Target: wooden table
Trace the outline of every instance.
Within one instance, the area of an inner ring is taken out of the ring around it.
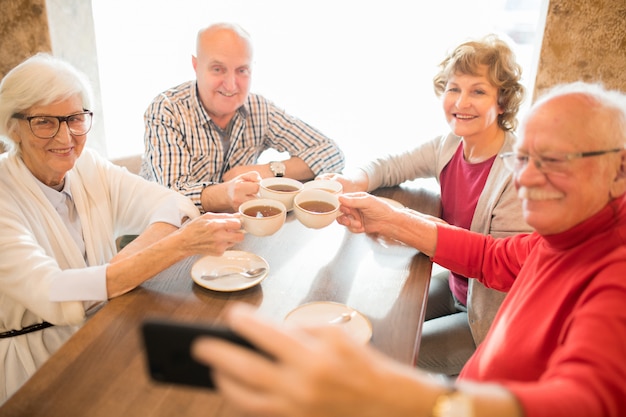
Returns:
[[[346,304],[365,314],[373,325],[372,345],[399,361],[415,364],[432,264],[427,257],[409,249],[385,248],[367,235],[351,233],[336,223],[319,230],[307,229],[289,213],[285,226],[273,236],[261,238],[247,235],[244,242],[234,249],[249,251],[265,258],[270,266],[270,274],[260,285],[243,291],[228,293],[210,291],[192,282],[189,271],[197,257],[185,260],[163,272],[133,291],[111,301],[97,313],[16,393],[0,409],[0,416],[64,416],[142,416],[237,416],[235,412],[224,403],[218,394],[207,390],[154,383],[148,378],[139,331],[140,322],[149,317],[162,317],[174,320],[214,322],[219,320],[223,310],[230,302],[241,301],[256,305],[261,313],[280,320],[299,305],[314,301],[333,301]],[[439,215],[439,200],[430,192],[409,185],[378,190],[376,194],[390,198],[428,214]]]

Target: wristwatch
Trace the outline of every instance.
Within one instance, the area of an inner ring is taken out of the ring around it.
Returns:
[[[470,397],[466,394],[453,388],[452,391],[443,394],[438,397],[432,411],[432,417],[474,417],[473,409],[473,405]]]
[[[277,177],[282,177],[285,175],[286,167],[284,163],[279,161],[273,161],[269,163],[269,168],[276,178]]]

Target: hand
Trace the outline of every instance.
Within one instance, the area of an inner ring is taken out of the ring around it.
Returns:
[[[358,193],[345,194],[339,196],[340,206],[340,210],[343,214],[337,218],[337,222],[345,226],[353,233],[358,233],[379,234],[391,221],[396,212],[395,209],[385,202],[367,193],[360,192]]]
[[[227,183],[227,196],[234,211],[237,211],[241,204],[246,201],[257,198],[257,194],[259,191],[261,177],[259,173],[255,171],[251,171],[238,176]]]
[[[359,171],[354,171],[354,173],[350,175],[346,175],[338,173],[323,173],[316,177],[316,179],[325,180],[333,180],[338,182],[342,184],[343,189],[343,193],[349,193],[363,191],[367,191],[368,184],[368,180],[367,176],[364,171],[358,170]]]
[[[233,167],[224,173],[222,177],[223,182],[228,182],[249,173],[256,173],[261,178],[269,177],[274,176],[270,169],[269,171],[269,167],[266,163],[265,165],[241,165]]]
[[[192,346],[192,353],[197,360],[212,367],[214,380],[222,395],[243,412],[256,416],[310,417],[317,416],[341,417],[350,416],[412,416],[419,415],[420,392],[426,393],[418,379],[419,373],[409,367],[400,365],[371,348],[357,343],[337,325],[311,328],[291,328],[272,324],[256,316],[250,306],[240,304],[232,307],[227,314],[227,322],[233,330],[270,355],[270,359],[251,350],[216,339],[200,339]]]
[[[259,173],[254,171],[247,172],[236,177],[225,183],[214,184],[204,188],[201,199],[203,208],[205,212],[214,212],[231,211],[236,212],[241,204],[246,201],[257,198],[260,185],[261,177]]]
[[[221,256],[224,252],[235,244],[242,241],[245,235],[241,228],[240,214],[210,213],[206,213],[201,216],[187,223],[177,232],[185,236],[182,240],[186,250],[192,254],[197,254]]]

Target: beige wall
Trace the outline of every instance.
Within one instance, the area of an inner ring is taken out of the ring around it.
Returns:
[[[536,73],[535,96],[552,85],[580,80],[590,82],[602,82],[609,88],[626,92],[626,0],[550,0],[547,13],[545,30]]]

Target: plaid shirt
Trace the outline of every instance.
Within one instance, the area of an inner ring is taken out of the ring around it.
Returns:
[[[306,162],[315,175],[327,172],[341,172],[345,165],[344,155],[334,142],[304,122],[287,114],[262,96],[250,94],[243,106],[239,108],[232,121],[229,149],[225,152],[218,129],[200,103],[195,81],[190,81],[163,92],[153,101],[144,114],[145,130],[145,153],[142,175],[187,195],[202,212],[201,192],[208,185],[221,182],[223,173],[236,166],[255,164],[262,152],[270,148],[300,158]]]

